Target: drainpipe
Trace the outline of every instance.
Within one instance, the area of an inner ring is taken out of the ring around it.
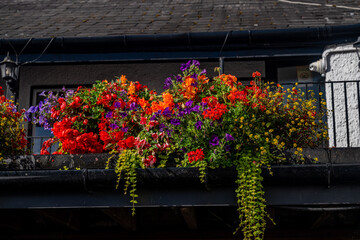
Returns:
[[[357,48],[355,47],[352,48],[339,50],[332,49],[328,49],[323,52],[322,57],[322,58],[317,61],[314,62],[309,65],[309,70],[312,71],[320,73],[324,78],[324,76],[328,69],[328,58],[331,54],[340,53],[358,52]]]

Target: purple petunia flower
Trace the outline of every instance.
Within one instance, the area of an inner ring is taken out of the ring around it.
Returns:
[[[182,71],[186,71],[188,67],[187,64],[181,64],[180,69]]]
[[[202,120],[201,122],[200,120],[196,122],[195,125],[195,126],[197,130],[201,130],[202,124]]]
[[[211,140],[209,142],[210,145],[213,146],[218,146],[219,144],[219,139],[217,135],[213,134]]]
[[[163,110],[162,115],[166,117],[171,117],[172,113],[169,108],[170,107],[167,107]]]
[[[127,112],[122,112],[118,114],[120,114],[120,116],[122,116],[124,118],[128,116]]]
[[[119,126],[115,123],[111,123],[110,126],[111,129],[113,130],[119,128]]]
[[[195,73],[190,77],[196,79],[198,78],[198,75]]]
[[[136,110],[138,107],[136,103],[134,102],[133,101],[130,105],[129,111],[130,110]]]
[[[200,62],[196,60],[192,60],[192,65],[193,65],[197,67],[201,66],[200,65]]]
[[[173,85],[171,77],[167,77],[169,78],[166,78],[164,82],[164,86],[163,89],[166,90],[168,89]]]
[[[183,82],[182,77],[180,75],[176,75],[178,76],[175,76],[177,82],[179,82],[179,83]]]
[[[115,109],[116,108],[120,108],[121,107],[121,103],[116,101],[114,104]]]
[[[204,109],[207,105],[207,103],[203,102],[201,102],[200,104]]]
[[[192,112],[195,112],[199,113],[200,111],[200,107],[201,106],[197,105],[192,108],[191,109]]]
[[[164,128],[166,127],[165,124],[161,123],[159,126],[159,131],[162,132],[163,132]]]
[[[186,102],[185,105],[187,107],[191,107],[193,103],[193,102],[194,101],[190,100]]]
[[[231,146],[229,145],[227,145],[224,147],[226,152],[229,152],[231,150]]]
[[[181,124],[180,120],[178,119],[174,119],[176,118],[172,119],[171,118],[170,124],[176,126]]]
[[[185,114],[186,115],[191,113],[191,109],[189,108],[187,108],[182,111],[184,115]]]
[[[200,75],[207,74],[207,73],[206,69],[203,69],[201,73],[200,74]]]
[[[181,148],[181,149],[183,153],[187,153],[187,149],[184,147]]]
[[[68,97],[74,95],[74,90],[70,90],[72,89],[68,90],[67,90],[65,94],[65,97]]]
[[[45,91],[43,91],[38,95],[41,96],[46,96],[46,95]]]
[[[112,118],[112,113],[113,115],[112,111],[111,111],[107,113],[105,117],[108,118]]]
[[[167,134],[170,138],[171,136],[171,132],[174,130],[172,129],[166,129]]]
[[[123,127],[125,128],[121,128],[121,131],[125,133],[128,131],[128,127]]]
[[[26,111],[25,113],[25,117],[28,122],[31,122],[30,112]]]
[[[234,139],[232,135],[226,133],[225,137],[226,141],[233,141]]]
[[[47,122],[45,122],[44,125],[44,129],[47,130],[51,130],[52,128],[52,126]]]
[[[31,106],[27,111],[27,112],[32,113],[34,113],[38,111],[38,107],[36,106]]]
[[[43,115],[40,115],[39,118],[39,124],[42,125],[45,123],[46,119]]]

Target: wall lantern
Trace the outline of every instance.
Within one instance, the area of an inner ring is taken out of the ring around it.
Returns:
[[[12,61],[8,53],[7,55],[2,62],[0,62],[1,77],[5,80],[11,92],[14,94],[15,98],[17,97],[18,84],[19,74],[20,65],[16,62]]]

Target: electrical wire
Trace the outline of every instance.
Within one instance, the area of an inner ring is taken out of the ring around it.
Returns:
[[[24,62],[22,65],[34,63],[35,62],[42,57],[42,56],[46,51],[51,44],[53,42],[54,38],[51,38],[49,42],[42,52],[37,58],[33,60],[28,62]]]

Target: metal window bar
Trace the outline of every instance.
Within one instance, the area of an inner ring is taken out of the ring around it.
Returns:
[[[28,149],[32,152],[30,153],[39,154],[41,149],[44,142],[50,138],[51,137],[39,136],[29,136],[27,137],[28,143]],[[53,146],[52,145],[49,152],[52,153],[56,151],[55,147]]]

